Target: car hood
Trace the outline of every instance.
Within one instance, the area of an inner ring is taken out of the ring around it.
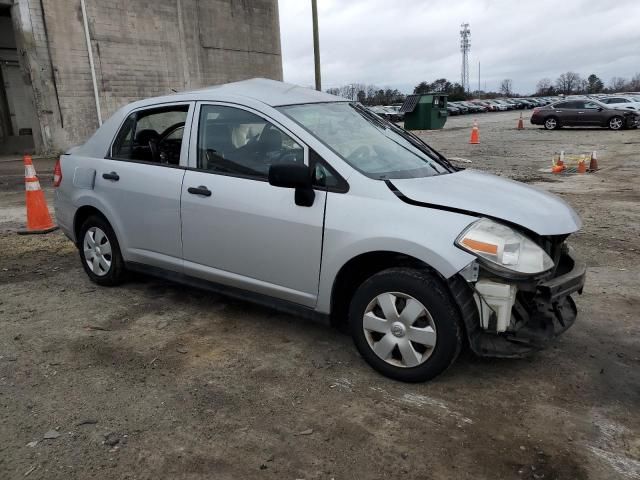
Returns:
[[[395,189],[411,203],[431,208],[435,208],[473,215],[491,217],[518,225],[539,235],[559,235],[572,233],[580,229],[581,221],[577,214],[565,201],[554,195],[522,183],[474,170],[467,169],[453,173],[421,178],[403,179],[394,179],[389,181]]]

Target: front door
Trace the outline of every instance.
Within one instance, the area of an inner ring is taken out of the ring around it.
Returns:
[[[186,172],[183,184],[181,205],[183,253],[185,273],[219,283],[249,290],[307,306],[314,306],[316,302],[320,269],[324,212],[326,193],[317,190],[312,207],[296,206],[294,199],[294,190],[271,186],[267,180],[270,165],[282,162],[308,162],[308,148],[289,132],[256,112],[236,107],[216,104],[202,104],[197,115],[197,127],[192,136],[191,153],[195,152],[197,167]]]
[[[604,123],[603,118],[602,110],[601,106],[595,103],[596,102],[584,101],[583,118],[583,122],[585,125],[598,126],[602,125]]]

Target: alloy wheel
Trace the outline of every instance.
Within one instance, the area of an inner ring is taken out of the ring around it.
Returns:
[[[368,305],[363,316],[363,328],[366,340],[374,353],[380,358],[391,365],[408,368],[420,365],[430,357],[434,350],[437,339],[435,324],[429,312],[423,304],[409,295],[396,292],[387,292],[376,296]]]
[[[553,118],[550,118],[545,121],[545,127],[549,129],[555,129],[557,125],[557,121]]]
[[[612,130],[618,130],[622,128],[623,124],[623,123],[622,119],[618,117],[615,117],[610,120],[609,125]]]
[[[97,227],[91,227],[86,231],[83,242],[84,259],[92,273],[100,277],[108,274],[111,267],[112,259],[112,248],[108,238],[104,231]]]

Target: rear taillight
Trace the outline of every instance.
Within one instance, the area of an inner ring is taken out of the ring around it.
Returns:
[[[532,112],[533,114],[537,113],[540,109],[541,108],[535,107]]]
[[[61,184],[62,178],[61,164],[61,160],[59,157],[55,165],[54,169],[53,186],[57,187]]]

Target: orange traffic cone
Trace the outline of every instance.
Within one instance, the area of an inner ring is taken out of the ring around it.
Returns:
[[[474,120],[469,144],[478,144],[480,143],[479,136],[479,130],[477,122],[477,120]]]
[[[560,156],[557,162],[557,165],[562,166],[564,169],[564,151],[561,151],[560,154]]]
[[[583,154],[578,163],[577,172],[577,173],[582,174],[586,172],[586,166],[585,159],[586,161],[585,154],[584,156]]]
[[[32,234],[47,233],[56,230],[58,227],[53,222],[49,213],[46,201],[34,168],[31,155],[24,155],[26,200],[27,216],[27,224],[26,229],[18,231],[19,234]]]
[[[593,172],[598,170],[597,155],[596,151],[593,151],[591,157],[589,168],[589,171]]]
[[[524,129],[523,116],[521,112],[520,115],[518,122],[517,127],[518,130],[522,130]]]

